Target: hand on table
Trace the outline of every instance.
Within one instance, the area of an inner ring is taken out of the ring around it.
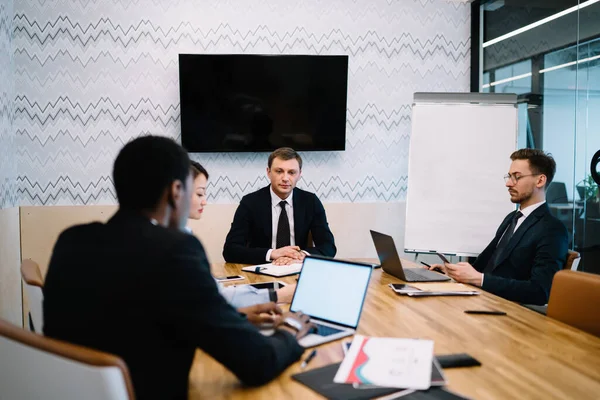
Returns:
[[[281,318],[282,311],[275,303],[271,302],[267,303],[255,305],[238,309],[237,311],[246,315],[248,320],[255,325],[259,325],[267,323],[272,323],[277,324]]]
[[[303,253],[298,253],[301,254],[301,258],[281,257],[273,261],[272,264],[278,266],[286,265],[295,264],[301,263],[304,258],[305,258],[305,254]]]
[[[300,246],[287,246],[272,250],[270,257],[272,260],[276,260],[282,257],[286,257],[298,260],[304,260],[305,254],[300,251]]]

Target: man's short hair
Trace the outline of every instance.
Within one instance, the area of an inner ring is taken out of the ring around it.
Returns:
[[[283,147],[277,149],[271,153],[268,159],[268,167],[270,170],[273,160],[276,158],[278,158],[285,161],[290,160],[295,158],[298,162],[300,171],[302,168],[302,159],[300,155],[293,149],[288,147]]]
[[[191,165],[192,176],[194,180],[195,179],[200,175],[204,175],[207,180],[209,177],[209,175],[206,169],[199,163],[195,161],[190,161]]]
[[[185,185],[186,180],[190,173],[190,162],[187,152],[171,138],[150,135],[136,138],[125,145],[119,153],[115,161],[113,169],[113,179],[118,200],[121,208],[133,210],[152,210],[156,208],[165,190],[171,186],[174,181],[179,180]]]
[[[524,148],[525,149],[520,149],[514,152],[510,155],[511,160],[528,160],[531,171],[535,174],[544,174],[547,179],[545,187],[547,188],[553,179],[556,171],[556,163],[551,154],[547,154],[543,151],[538,149]]]

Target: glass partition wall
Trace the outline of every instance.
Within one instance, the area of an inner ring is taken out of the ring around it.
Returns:
[[[539,148],[552,153],[557,163],[556,176],[547,193],[547,201],[552,212],[567,226],[570,237],[570,248],[580,253],[582,257],[578,269],[587,272],[600,273],[600,196],[598,186],[591,177],[592,157],[600,148],[600,0],[577,1],[571,0],[491,0],[474,2],[472,12],[479,26],[474,26],[472,39],[479,56],[479,69],[476,64],[472,82],[472,91],[507,93],[516,93],[519,97],[519,147]]]

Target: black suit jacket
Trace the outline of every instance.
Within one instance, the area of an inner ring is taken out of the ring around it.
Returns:
[[[243,197],[236,212],[224,246],[223,255],[227,262],[253,264],[261,264],[265,263],[266,252],[271,248],[273,234],[272,229],[272,209],[270,185]],[[336,249],[333,235],[329,228],[324,208],[322,204],[315,194],[294,187],[293,196],[293,203],[295,244],[308,253],[332,257],[336,255]],[[308,239],[309,231],[312,235],[314,247],[308,247]]]
[[[523,222],[515,232],[491,272],[484,274],[483,289],[507,299],[522,303],[542,305],[547,303],[554,274],[563,268],[568,252],[568,236],[566,228],[559,220],[552,216],[546,202],[530,214]],[[505,230],[509,226],[516,210],[505,218],[492,241],[475,261],[474,266],[478,271],[483,272]]]
[[[44,334],[121,356],[129,367],[137,399],[172,399],[187,398],[189,373],[196,348],[202,349],[233,372],[243,383],[259,386],[275,377],[290,364],[298,360],[303,351],[292,335],[281,331],[270,337],[264,336],[220,296],[202,246],[193,235],[153,225],[146,217],[121,210],[106,224],[96,223],[69,228],[61,234],[54,248],[44,288]]]

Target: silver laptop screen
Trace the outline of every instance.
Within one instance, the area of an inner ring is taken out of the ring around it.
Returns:
[[[294,312],[300,311],[312,317],[355,328],[358,324],[367,290],[372,270],[371,266],[340,261],[307,257],[304,261],[302,270],[290,309]]]

